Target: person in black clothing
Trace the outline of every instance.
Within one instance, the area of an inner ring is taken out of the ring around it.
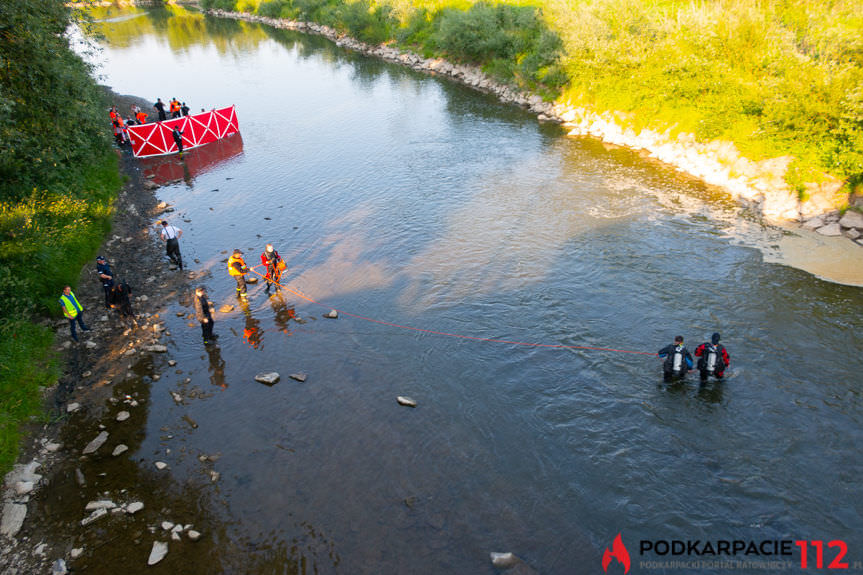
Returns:
[[[165,121],[167,118],[165,110],[165,106],[161,99],[157,97],[157,101],[153,107],[157,110],[158,114],[158,121]]]
[[[201,324],[203,343],[207,345],[219,337],[213,333],[213,328],[214,324],[205,288],[199,286],[195,291],[194,301],[196,318]]]
[[[99,255],[96,260],[97,264],[97,273],[104,289],[105,297],[105,307],[110,310],[111,306],[111,291],[114,286],[114,274],[103,256]]]
[[[181,108],[182,116],[188,116],[189,114],[190,108],[185,104],[187,103],[183,102]]]
[[[683,344],[684,340],[683,336],[676,336],[673,344],[666,346],[658,351],[658,356],[664,359],[663,365],[664,381],[669,382],[678,379],[682,379],[693,366],[693,357]]]
[[[706,381],[711,374],[717,379],[723,379],[724,372],[730,363],[730,359],[726,349],[722,344],[719,344],[720,338],[720,334],[717,332],[711,336],[711,342],[706,342],[698,346],[693,354],[699,358],[697,366],[699,370],[701,381]]]
[[[183,131],[180,131],[176,125],[172,131],[172,135],[175,142],[177,146],[179,154],[182,154],[183,150],[183,144],[182,139]]]
[[[134,316],[131,305],[130,296],[132,289],[124,280],[120,280],[114,287],[111,292],[111,304],[117,309],[119,309],[123,317]]]

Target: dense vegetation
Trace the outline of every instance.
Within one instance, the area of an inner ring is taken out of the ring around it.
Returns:
[[[204,6],[324,23],[368,42],[394,42],[427,54],[480,65],[495,78],[599,111],[616,111],[631,127],[694,133],[701,140],[732,140],[745,155],[754,160],[791,154],[796,160],[787,177],[792,184],[818,180],[824,171],[844,179],[853,187],[863,185],[863,0],[765,0],[757,3],[749,0],[527,0],[203,0]]]
[[[64,284],[74,285],[84,261],[91,257],[110,226],[111,203],[120,183],[116,156],[111,150],[103,95],[90,75],[88,66],[71,50],[65,32],[73,16],[71,11],[56,0],[4,0],[0,9],[0,217],[0,409],[0,471],[9,468],[17,453],[19,423],[41,410],[40,387],[53,384],[57,374],[56,358],[52,356],[53,330],[34,322],[37,313],[61,316],[57,299]]]

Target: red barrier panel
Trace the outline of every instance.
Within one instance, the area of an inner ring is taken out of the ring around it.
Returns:
[[[163,155],[177,152],[177,148],[172,135],[172,131],[176,125],[183,134],[182,139],[184,150],[194,148],[223,138],[239,131],[235,107],[231,106],[193,115],[159,122],[129,126],[128,131],[135,157],[145,157]]]
[[[189,181],[222,163],[243,153],[243,141],[240,132],[205,146],[200,146],[184,154],[182,158],[176,155],[166,155],[141,158],[139,165],[143,172],[144,177],[151,180],[160,186],[184,180]]]

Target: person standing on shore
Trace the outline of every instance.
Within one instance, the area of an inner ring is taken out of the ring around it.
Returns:
[[[181,108],[181,112],[184,117],[189,115],[190,109],[186,104],[187,103],[183,102]]]
[[[97,267],[96,270],[102,285],[105,295],[105,306],[107,309],[111,309],[111,292],[114,285],[114,274],[111,269],[105,258],[101,255],[96,258]]]
[[[181,257],[178,241],[182,234],[182,230],[176,227],[169,225],[166,220],[161,220],[162,230],[160,234],[161,239],[166,242],[166,254],[173,263],[178,266],[180,270],[183,270],[182,255]]]
[[[721,380],[724,376],[724,372],[730,363],[730,359],[726,349],[723,345],[719,343],[721,335],[717,332],[712,334],[711,341],[703,343],[696,348],[694,355],[699,358],[697,366],[700,373],[700,378],[702,382],[707,380],[711,374],[717,379]]]
[[[74,341],[78,341],[75,324],[77,322],[83,331],[90,331],[90,328],[85,325],[82,318],[83,308],[71,290],[71,287],[67,285],[63,289],[62,294],[59,299],[64,315],[69,321],[71,336]]]
[[[135,116],[138,123],[142,125],[147,123],[147,121],[148,115],[139,108]]]
[[[176,125],[172,131],[172,135],[176,145],[179,153],[182,154],[183,152],[183,143],[182,139],[183,131],[180,131]]]
[[[181,117],[181,106],[179,101],[174,97],[170,102],[170,110],[172,119]]]
[[[201,286],[196,288],[194,301],[196,318],[201,324],[203,343],[207,345],[219,337],[213,331],[214,324],[205,288]]]
[[[158,114],[159,121],[164,121],[167,119],[165,110],[165,106],[161,99],[157,97],[157,101],[153,107],[157,110]]]
[[[663,367],[664,381],[669,382],[678,379],[682,379],[693,366],[693,359],[690,353],[684,345],[684,338],[681,336],[676,336],[673,344],[667,346],[659,350],[658,356],[664,359]]]
[[[237,283],[237,296],[241,298],[247,298],[246,285],[244,274],[248,273],[249,269],[243,259],[242,252],[238,249],[234,249],[232,255],[228,260],[227,265],[229,274],[234,277]]]
[[[274,248],[272,244],[267,244],[265,250],[261,255],[261,259],[262,265],[266,266],[267,271],[265,277],[267,284],[265,290],[268,294],[272,285],[275,285],[276,290],[282,289],[279,283],[281,278],[282,273],[286,268],[284,261],[279,254]]]

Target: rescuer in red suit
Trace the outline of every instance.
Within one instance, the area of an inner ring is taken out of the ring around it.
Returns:
[[[286,268],[284,261],[271,244],[267,244],[265,250],[261,255],[261,263],[267,267],[267,272],[265,276],[267,282],[266,291],[269,292],[271,285],[275,285],[277,291],[282,288],[279,284],[282,273]]]

